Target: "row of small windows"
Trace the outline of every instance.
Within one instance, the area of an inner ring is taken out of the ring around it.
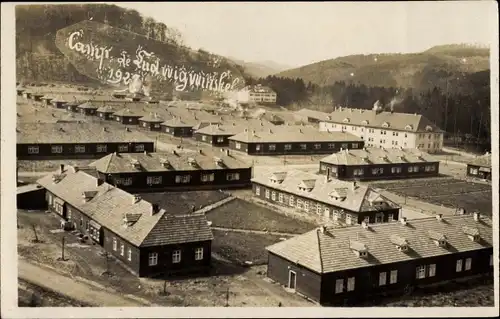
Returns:
[[[438,139],[440,138],[440,134],[431,134],[419,133],[421,134],[417,134],[418,138],[426,138],[430,139],[435,138],[433,139]],[[397,137],[401,132],[403,135],[403,132],[382,130],[381,128],[380,133],[382,135],[387,135],[387,132],[392,132],[392,136],[396,136]],[[371,128],[367,128],[366,131],[368,133],[375,133],[375,129]],[[352,132],[353,131],[357,131],[359,127],[355,126],[349,126]],[[340,126],[342,130],[346,130],[348,129],[348,125],[338,125]],[[338,124],[331,124],[332,128],[336,128]],[[362,127],[360,127],[360,131],[363,132],[366,130]],[[409,134],[405,133],[404,133],[404,137],[407,138]]]
[[[216,142],[219,143],[223,143],[225,140],[225,138],[221,136],[219,136],[216,138]],[[207,141],[207,137],[206,135],[202,135],[202,141]]]
[[[268,150],[271,151],[275,151],[276,149],[276,144],[267,144]],[[264,144],[256,144],[255,149],[257,150],[255,151],[260,151],[264,149]],[[299,148],[302,150],[306,150],[308,148],[308,144],[302,143],[304,144],[299,144]],[[314,144],[313,145],[313,149],[317,150],[322,148],[322,144],[318,143]],[[292,144],[284,144],[284,150],[292,150]],[[351,143],[351,149],[358,149],[359,147],[359,143]],[[341,148],[345,149],[349,148],[349,143],[341,143]],[[327,145],[328,149],[335,149],[335,143],[330,143]],[[241,149],[241,143],[237,142],[235,144],[235,148],[237,149]]]
[[[176,175],[175,178],[175,183],[181,184],[185,184],[190,183],[192,179],[192,175]],[[155,185],[162,184],[163,180],[162,176],[149,176],[145,179],[148,185]],[[114,180],[117,185],[129,186],[133,184],[133,180],[132,177],[128,177],[124,178],[115,178]],[[201,182],[210,182],[214,181],[215,176],[214,172],[209,174],[202,174],[200,178]],[[226,181],[235,181],[240,180],[240,173],[226,173]]]
[[[288,203],[289,206],[309,212],[314,209],[318,215],[324,214],[325,217],[328,217],[337,222],[345,214],[345,220],[346,224],[350,225],[356,222],[357,217],[354,215],[346,213],[342,211],[338,211],[325,205],[319,203],[315,203],[288,195],[288,199],[286,199],[284,194],[280,192],[272,191],[265,189],[265,198],[273,200],[285,205]],[[384,213],[378,213],[375,217],[375,223],[382,223],[384,219]],[[259,186],[255,186],[255,194],[260,197],[261,191]],[[388,220],[393,221],[394,215],[390,213],[388,215]],[[369,217],[365,217],[365,221],[369,222]]]
[[[148,266],[156,266],[158,263],[158,253],[154,252],[149,254],[148,259]],[[172,263],[181,263],[181,250],[174,250],[172,253]],[[203,248],[201,247],[195,249],[195,260],[203,260]],[[132,249],[128,247],[127,254],[127,260],[130,261],[132,260]],[[117,252],[118,246],[118,242],[116,238],[113,238],[113,250]],[[125,246],[122,242],[120,245],[120,255],[124,257],[125,251]]]
[[[353,175],[356,176],[363,176],[365,172],[365,168],[355,168],[353,171]],[[408,166],[406,170],[410,173],[417,173],[422,167],[418,166]],[[371,171],[372,175],[380,175],[384,173],[384,168],[379,167],[381,168],[372,168]],[[432,165],[427,165],[423,167],[425,172],[432,172],[436,171],[436,166]],[[398,167],[391,167],[391,173],[396,174],[398,173],[402,173],[402,167],[396,166]],[[339,171],[338,170],[337,166],[331,166],[330,168],[331,172],[335,174]],[[322,170],[324,170],[329,169],[325,166],[327,165],[322,165]]]
[[[63,152],[63,145],[51,145],[51,153],[55,154],[59,154]],[[74,153],[86,153],[86,145],[74,145]],[[39,154],[40,149],[39,146],[28,146],[28,154]],[[107,152],[107,144],[98,144],[95,151],[104,153]],[[129,152],[129,145],[118,145],[118,152]],[[133,147],[136,152],[141,152],[145,149],[143,144],[138,144]]]
[[[434,277],[436,276],[436,264],[431,264],[427,265],[420,265],[416,267],[416,271],[415,273],[416,279],[422,279]],[[355,277],[351,277],[346,280],[342,278],[336,280],[335,285],[335,293],[338,294],[342,293],[345,291],[353,291],[355,288]],[[379,286],[385,286],[388,284],[396,284],[398,279],[398,270],[391,270],[389,273],[389,282],[387,282],[387,278],[388,272],[379,272]],[[465,259],[458,259],[456,262],[456,266],[455,271],[457,272],[468,271],[472,269],[472,258],[467,258]],[[490,255],[489,265],[493,267],[493,255]]]
[[[154,123],[153,126],[155,128],[160,128],[160,124],[156,123]],[[149,125],[149,123],[145,122],[143,122],[143,127],[148,127]]]

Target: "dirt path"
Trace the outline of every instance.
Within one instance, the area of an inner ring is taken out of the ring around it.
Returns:
[[[212,226],[211,228],[215,230],[226,231],[237,232],[244,233],[263,234],[267,234],[279,236],[296,236],[300,234],[285,233],[281,232],[264,231],[254,230],[244,229],[232,228],[216,227]]]
[[[90,305],[99,306],[149,306],[149,305],[121,295],[117,293],[113,293],[103,290],[99,290],[95,287],[90,285],[62,275],[54,271],[34,265],[20,258],[18,261],[18,277],[43,288],[49,289],[73,299],[78,300]]]

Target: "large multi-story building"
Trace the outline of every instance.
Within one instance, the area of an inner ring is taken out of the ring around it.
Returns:
[[[270,104],[276,104],[277,98],[277,94],[269,87],[258,84],[253,86],[248,86],[236,93],[236,98],[239,103],[247,103]]]
[[[343,306],[354,305],[360,302],[373,300],[374,295],[383,295],[407,293],[416,287],[481,275],[492,275],[494,262],[493,253],[492,220],[477,213],[471,215],[462,215],[412,220],[374,225],[365,224],[357,226],[342,228],[322,227],[267,247],[269,253],[267,275],[271,279],[323,305]]]
[[[369,110],[346,108],[339,108],[319,121],[319,127],[320,131],[339,131],[348,132],[358,136],[364,140],[367,147],[398,148],[414,148],[431,153],[442,151],[444,132],[440,129],[424,116],[417,114],[412,114],[384,111],[379,107],[374,107],[374,109]]]

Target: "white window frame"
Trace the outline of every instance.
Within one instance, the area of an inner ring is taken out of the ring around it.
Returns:
[[[75,153],[85,153],[85,145],[75,145],[74,149]]]
[[[260,188],[261,187],[257,186],[255,188],[255,194],[258,196],[260,196]]]
[[[388,215],[388,222],[390,222],[394,220],[394,214],[390,213]]]
[[[270,197],[270,191],[271,190],[267,189],[265,191],[265,198],[269,199]]]
[[[153,253],[149,253],[148,260],[148,265],[150,266],[154,266],[158,265],[158,253],[154,252]]]
[[[471,270],[472,262],[472,258],[466,258],[465,261],[465,271]]]
[[[128,145],[118,145],[118,152],[128,152]]]
[[[282,203],[284,202],[284,197],[283,193],[278,193],[278,200],[281,204]]]
[[[348,277],[347,284],[347,289],[348,293],[350,291],[354,291],[355,289],[355,277],[350,277],[349,279]]]
[[[241,143],[240,142],[236,142],[235,144],[235,148],[237,149],[241,149]]]
[[[364,174],[364,169],[360,168],[356,168],[358,169],[354,169],[353,173],[355,177],[356,176],[363,176]]]
[[[117,239],[115,238],[113,238],[113,250],[116,251],[117,249]]]
[[[333,143],[329,143],[328,146],[329,149],[334,149],[335,148],[335,144]]]
[[[107,145],[105,144],[98,144],[96,147],[96,151],[99,152],[107,152]]]
[[[317,149],[321,149],[321,144],[320,143],[316,143],[315,145],[314,143],[314,149],[319,150]]]
[[[162,176],[147,176],[147,184],[150,185],[157,185],[162,183]]]
[[[318,215],[322,215],[321,214],[323,210],[321,204],[317,203],[319,204],[316,204],[316,212]]]
[[[392,284],[398,283],[397,282],[398,274],[398,270],[392,270],[390,273],[390,279],[389,283]]]
[[[195,260],[203,260],[203,255],[204,251],[203,247],[200,247],[195,249]]]
[[[305,143],[299,145],[299,146],[301,150],[307,150],[307,144],[303,144]]]
[[[346,218],[345,218],[347,226],[348,225],[352,225],[352,219],[351,214],[346,214]]]
[[[462,272],[463,268],[463,263],[462,259],[458,259],[456,262],[456,272]]]
[[[121,242],[120,249],[120,255],[123,256],[124,256],[125,248],[124,244],[122,243]]]
[[[387,272],[380,272],[379,275],[379,286],[383,286],[387,284]]]
[[[304,209],[305,211],[309,211],[310,205],[309,206],[309,201],[305,200],[304,201]]]
[[[276,193],[277,192],[273,191],[271,193],[271,199],[274,201],[276,201]]]
[[[51,153],[56,154],[64,153],[63,152],[63,146],[61,145],[52,145],[51,148]]]
[[[144,145],[145,144],[136,144],[134,148],[136,152],[143,152],[145,150]]]
[[[344,279],[337,279],[335,283],[335,294],[338,294],[343,293],[344,289]]]
[[[226,177],[227,181],[233,181],[237,180],[236,181],[240,179],[240,174],[238,173],[230,173],[226,174]]]
[[[416,267],[416,279],[424,279],[426,276],[426,266],[424,265],[420,265]]]
[[[268,148],[270,151],[275,151],[276,149],[276,144],[270,144],[269,143]]]
[[[430,264],[429,267],[429,272],[428,277],[434,277],[436,274],[436,264]]]
[[[172,263],[180,263],[181,261],[181,250],[174,250],[172,253]]]
[[[223,143],[224,141],[224,137],[222,136],[218,136],[216,140],[217,143]]]
[[[39,146],[28,146],[28,154],[38,154],[39,152]]]
[[[358,149],[358,143],[352,143],[352,149]]]
[[[289,206],[290,206],[294,207],[295,205],[295,201],[294,196],[290,196],[289,199]]]
[[[284,150],[287,151],[292,149],[292,144],[285,144],[284,146]]]
[[[207,137],[206,135],[202,135],[202,141],[206,141]]]
[[[127,258],[130,262],[132,258],[132,252],[131,248],[129,248],[128,247]]]
[[[210,182],[214,181],[214,173],[210,173],[206,174],[202,174],[201,177],[201,181],[204,182]]]

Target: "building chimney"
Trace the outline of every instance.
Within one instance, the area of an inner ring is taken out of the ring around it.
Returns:
[[[474,221],[479,222],[480,220],[480,213],[476,211],[476,212],[473,213],[473,215]]]
[[[442,221],[443,217],[442,219],[442,214],[436,214],[436,220],[441,221]]]
[[[159,212],[159,205],[154,203],[151,206],[151,216],[153,216]]]
[[[133,204],[134,204],[138,203],[141,199],[142,198],[138,195],[133,195]]]
[[[60,173],[62,174],[64,171],[65,165],[64,164],[60,164]]]

